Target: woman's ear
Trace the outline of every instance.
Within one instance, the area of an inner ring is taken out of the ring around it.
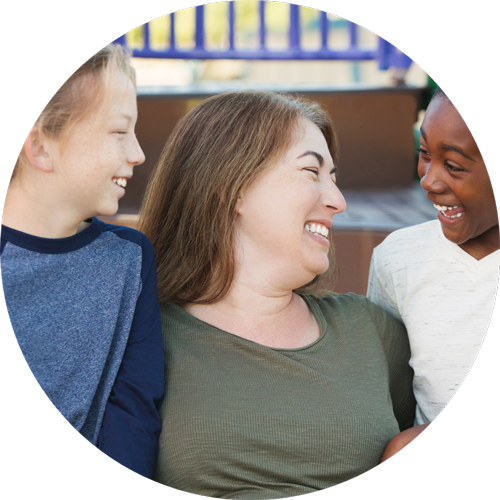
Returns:
[[[37,125],[35,125],[31,130],[23,146],[24,151],[28,160],[34,167],[38,168],[44,172],[49,173],[53,172],[53,167],[50,152],[50,147],[46,138]]]
[[[241,193],[238,197],[235,207],[235,210],[237,214],[242,215],[243,209],[243,201]]]

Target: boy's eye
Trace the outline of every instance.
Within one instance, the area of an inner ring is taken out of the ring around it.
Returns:
[[[423,155],[425,155],[430,156],[429,152],[423,148],[421,147],[419,148],[417,148],[416,151]]]
[[[452,172],[463,172],[464,170],[463,168],[455,166],[447,162],[445,162],[446,167]]]

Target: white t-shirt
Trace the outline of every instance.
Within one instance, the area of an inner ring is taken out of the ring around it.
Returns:
[[[435,220],[393,232],[373,251],[367,297],[406,324],[412,352],[410,363],[415,373],[413,385],[417,404],[415,425],[432,422],[450,400],[467,374],[478,352],[489,324],[498,284],[500,257],[500,249],[478,261],[444,236],[439,221]]]

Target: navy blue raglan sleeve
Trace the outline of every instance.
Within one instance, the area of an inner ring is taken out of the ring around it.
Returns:
[[[143,253],[142,274],[142,288],[137,304],[124,356],[105,410],[104,418],[97,445],[99,449],[118,462],[137,473],[149,478],[153,476],[158,447],[158,440],[162,423],[158,412],[164,396],[164,359],[160,312],[157,287],[156,266],[153,248],[148,239],[139,233]]]

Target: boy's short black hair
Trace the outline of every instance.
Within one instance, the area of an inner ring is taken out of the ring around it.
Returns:
[[[429,103],[429,104],[433,101],[439,99],[445,98],[446,99],[451,103],[451,101],[449,98],[440,87],[437,87]]]

